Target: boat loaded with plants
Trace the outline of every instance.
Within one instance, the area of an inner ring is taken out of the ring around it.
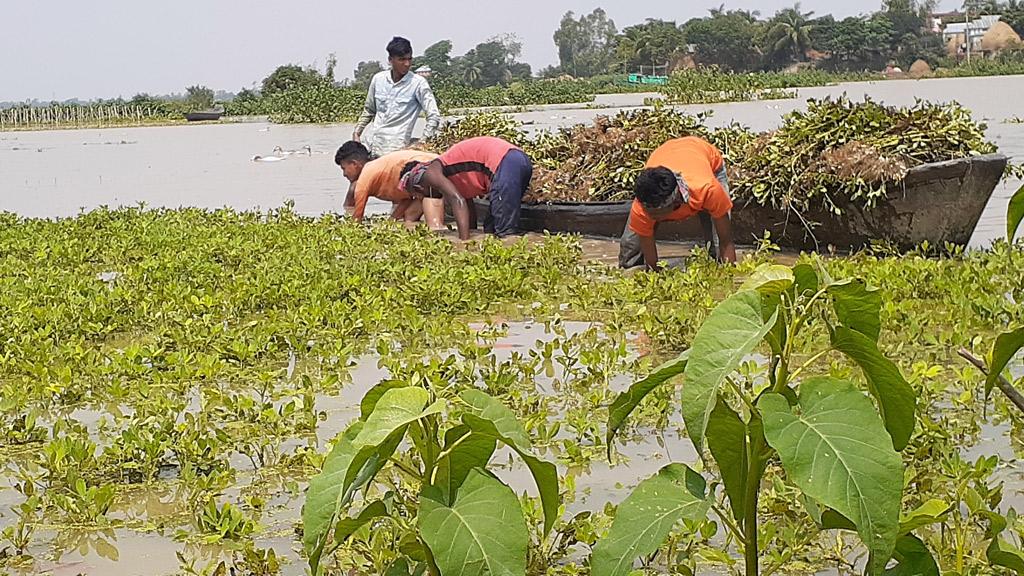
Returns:
[[[874,240],[883,240],[907,250],[923,242],[966,245],[990,196],[1007,169],[1007,161],[984,136],[985,125],[974,121],[968,112],[957,104],[934,104],[920,101],[912,107],[889,107],[871,100],[855,102],[843,98],[808,101],[807,110],[788,113],[776,130],[759,134],[736,124],[718,128],[707,127],[704,115],[690,116],[663,105],[598,117],[591,126],[580,125],[530,136],[514,121],[496,114],[468,117],[445,127],[432,143],[438,150],[470,135],[493,134],[522,145],[535,161],[535,174],[531,190],[524,200],[523,225],[527,229],[615,236],[621,233],[627,217],[633,184],[651,151],[670,138],[696,134],[713,142],[723,151],[728,167],[731,194],[736,204],[733,215],[737,237],[751,242],[769,232],[774,241],[786,246],[815,249],[831,245],[843,250],[865,246]],[[697,222],[682,222],[659,227],[659,238],[700,238]]]

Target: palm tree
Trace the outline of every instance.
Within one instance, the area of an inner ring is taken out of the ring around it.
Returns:
[[[476,86],[482,74],[482,68],[480,64],[476,62],[468,63],[468,64],[464,72],[464,81],[471,86]]]
[[[782,56],[791,57],[797,61],[803,61],[811,45],[810,34],[814,27],[809,21],[813,16],[813,12],[801,13],[800,4],[796,3],[793,7],[782,10],[774,16],[767,36],[769,52],[774,56]]]

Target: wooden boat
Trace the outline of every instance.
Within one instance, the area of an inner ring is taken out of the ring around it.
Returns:
[[[197,111],[186,113],[185,116],[186,120],[190,122],[205,121],[217,121],[224,115],[224,111],[206,110],[208,111]]]
[[[867,246],[873,241],[885,241],[903,250],[909,250],[926,241],[935,247],[947,243],[967,245],[993,191],[1003,176],[1008,159],[1003,155],[991,154],[922,165],[911,169],[901,183],[889,187],[887,196],[869,210],[856,205],[847,206],[839,216],[823,210],[808,211],[799,216],[793,212],[752,204],[744,206],[737,204],[732,213],[734,234],[738,244],[752,244],[768,231],[773,242],[783,247],[806,250],[824,250],[830,247],[840,251],[854,250]],[[560,233],[577,233],[588,236],[619,237],[627,221],[631,201],[586,203],[556,202],[523,206],[520,226],[525,231]],[[698,218],[658,225],[657,239],[678,241],[701,240],[702,234]],[[487,201],[477,200],[481,221],[487,211]]]

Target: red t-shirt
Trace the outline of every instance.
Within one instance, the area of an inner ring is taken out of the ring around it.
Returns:
[[[689,202],[656,221],[670,221],[683,220],[703,211],[708,211],[713,218],[721,218],[731,211],[733,203],[717,178],[716,173],[724,167],[724,161],[718,149],[708,142],[698,137],[685,137],[668,141],[653,152],[646,164],[646,168],[665,167],[680,175],[689,189]],[[634,200],[631,209],[630,228],[639,236],[654,237],[656,220],[651,218],[638,200]]]
[[[449,179],[464,198],[469,199],[487,195],[493,177],[508,151],[519,148],[503,139],[487,136],[468,139],[455,144],[439,157],[445,176]]]

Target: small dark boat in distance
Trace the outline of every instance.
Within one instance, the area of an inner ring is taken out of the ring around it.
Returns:
[[[190,122],[205,121],[218,121],[224,114],[224,110],[207,110],[205,111],[199,111],[189,112],[185,114],[185,119]]]

